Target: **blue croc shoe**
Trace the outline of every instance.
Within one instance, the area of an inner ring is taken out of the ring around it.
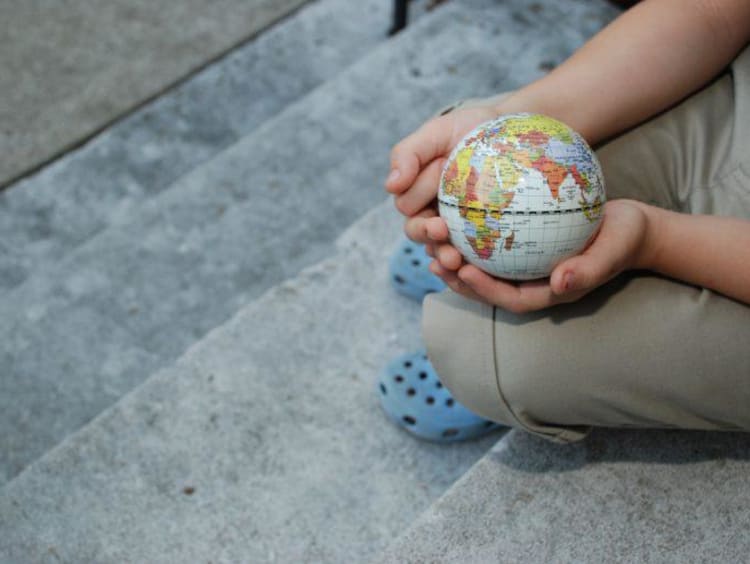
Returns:
[[[439,380],[424,351],[415,353],[403,355],[395,359],[385,367],[378,382],[378,391],[383,409],[393,422],[420,438],[440,442],[451,442],[477,438],[502,426],[473,413],[457,402]]]
[[[429,293],[442,291],[446,286],[444,282],[430,271],[428,266],[432,259],[426,254],[425,247],[412,241],[405,237],[390,258],[389,265],[392,285],[400,293],[421,302],[425,295]]]

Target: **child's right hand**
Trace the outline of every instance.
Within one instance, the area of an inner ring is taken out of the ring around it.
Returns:
[[[416,131],[396,144],[391,151],[391,171],[385,183],[386,190],[394,195],[396,208],[407,217],[404,230],[410,239],[428,245],[428,249],[436,244],[448,243],[448,230],[444,220],[438,216],[436,199],[443,165],[452,150],[465,135],[477,126],[500,115],[498,107],[489,102],[485,105],[478,104],[471,107],[463,107],[429,120]]]

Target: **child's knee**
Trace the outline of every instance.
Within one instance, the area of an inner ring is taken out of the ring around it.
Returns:
[[[561,427],[542,420],[539,414],[530,410],[528,406],[538,406],[554,400],[554,390],[550,396],[550,387],[559,384],[550,382],[538,368],[539,356],[523,350],[514,351],[512,344],[505,354],[496,352],[497,344],[494,307],[466,299],[450,291],[427,296],[424,304],[423,333],[429,357],[441,381],[458,401],[471,411],[488,419],[510,426],[520,428],[558,442],[568,442],[582,439],[589,430],[581,427]]]
[[[504,365],[499,366],[496,354],[494,311],[492,306],[464,298],[449,290],[427,296],[424,303],[423,333],[429,358],[441,381],[458,401],[470,410],[486,418],[511,426],[519,425],[503,384],[510,384],[514,394],[526,395],[532,393],[540,387],[530,378],[520,378],[509,381]],[[498,379],[498,369],[503,372],[504,377]]]
[[[488,419],[507,424],[499,407],[499,396],[495,375],[492,306],[466,299],[448,289],[439,294],[428,295],[424,300],[423,334],[429,358],[441,381],[458,401],[470,410]]]

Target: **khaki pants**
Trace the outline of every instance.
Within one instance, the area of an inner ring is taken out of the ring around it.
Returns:
[[[429,357],[442,381],[460,402],[484,417],[563,443],[582,439],[593,426],[615,427],[750,430],[750,307],[713,292],[644,272],[627,272],[574,304],[567,304],[531,314],[519,315],[466,299],[450,291],[428,296],[424,305],[423,332]],[[745,49],[725,74],[674,108],[607,143],[597,151],[605,176],[609,199],[628,197],[677,211],[732,216],[750,219],[750,49]],[[750,260],[750,250],[737,261]]]

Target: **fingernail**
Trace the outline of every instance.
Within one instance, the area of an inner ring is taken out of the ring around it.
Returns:
[[[387,178],[386,183],[390,183],[396,180],[400,177],[401,172],[397,169],[393,169],[390,173]]]
[[[565,291],[568,291],[572,289],[575,280],[574,275],[572,272],[566,272],[563,278],[563,287]]]

